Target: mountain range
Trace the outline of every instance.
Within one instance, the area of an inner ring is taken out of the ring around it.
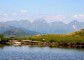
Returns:
[[[6,36],[25,36],[30,35],[34,35],[38,34],[38,32],[27,30],[23,28],[17,28],[13,26],[10,26],[6,24],[0,23],[0,34],[4,34]]]
[[[66,24],[60,21],[56,21],[48,23],[49,22],[47,22],[43,19],[36,19],[38,20],[33,20],[35,21],[31,22],[28,20],[12,21],[0,22],[0,32],[5,33],[3,32],[7,32],[9,30],[14,30],[18,29],[25,32],[26,33],[30,35],[41,34],[63,34],[73,32],[77,30],[84,29],[84,22],[79,22],[76,20],[69,22],[71,23]]]

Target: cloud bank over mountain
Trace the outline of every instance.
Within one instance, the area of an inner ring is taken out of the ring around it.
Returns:
[[[13,21],[26,20],[33,21],[37,19],[44,19],[48,22],[60,21],[66,23],[68,23],[74,20],[76,20],[80,22],[84,22],[84,14],[76,14],[69,17],[67,15],[63,15],[59,14],[54,15],[50,14],[52,15],[43,14],[31,15],[30,15],[27,10],[20,10],[19,12],[5,13],[0,13],[0,21]]]

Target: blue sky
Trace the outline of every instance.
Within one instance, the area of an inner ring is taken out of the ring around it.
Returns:
[[[84,0],[0,0],[0,21],[15,20],[22,20],[26,19],[31,20],[31,21],[36,19],[43,18],[47,21],[49,22],[54,21],[62,21],[67,23],[68,22],[73,21],[71,20],[76,20],[84,22]]]

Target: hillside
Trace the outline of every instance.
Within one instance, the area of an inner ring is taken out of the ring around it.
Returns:
[[[13,30],[9,30],[3,33],[5,36],[22,36],[31,35],[29,34],[28,34],[21,30],[17,29]]]
[[[5,24],[0,23],[0,34],[3,34],[7,36],[22,36],[33,35],[40,34],[38,32],[32,31],[24,28],[20,28],[19,26],[19,28]]]
[[[0,33],[3,33],[7,31],[13,29],[17,29],[15,27],[4,24],[0,23]]]
[[[84,29],[82,29],[75,32],[69,34],[71,35],[75,35],[84,36]]]
[[[38,35],[27,37],[25,38],[29,39],[33,40],[31,39],[38,41],[51,42],[56,42],[69,43],[75,43],[73,44],[78,43],[84,43],[84,29],[81,29],[81,30],[68,34],[50,34]]]
[[[27,34],[22,31],[16,30],[6,31],[8,32],[4,33],[5,36],[9,35],[7,36],[15,36],[17,37],[13,37],[18,41],[23,41],[22,45],[23,43],[24,45],[24,40],[27,41],[32,41],[30,42],[35,41],[33,43],[37,42],[37,44],[41,44],[41,43],[46,46],[46,45],[49,46],[57,46],[57,45],[61,46],[59,45],[64,46],[74,46],[72,47],[77,46],[84,46],[84,29],[81,29],[81,30],[68,34],[45,34],[39,35],[41,34],[37,35],[29,36],[22,37],[24,36],[20,37],[17,36],[25,35]],[[28,42],[25,43],[30,44]],[[7,40],[7,39],[8,38],[4,39]],[[3,39],[2,41],[4,41]],[[31,42],[31,44],[32,44],[32,43]]]
[[[38,33],[33,31],[27,30],[23,29],[25,30],[17,29],[10,29],[12,30],[5,31],[3,34],[6,36],[29,36],[38,34]]]

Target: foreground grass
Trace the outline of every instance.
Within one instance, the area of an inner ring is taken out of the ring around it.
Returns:
[[[68,35],[64,34],[66,35],[62,34],[45,34],[47,35],[42,35],[36,36],[38,35],[34,36],[30,36],[21,38],[16,38],[19,40],[23,40],[23,39],[27,40],[31,40],[45,42],[58,42],[69,43],[67,42],[76,43],[84,43],[84,36],[76,35]]]

